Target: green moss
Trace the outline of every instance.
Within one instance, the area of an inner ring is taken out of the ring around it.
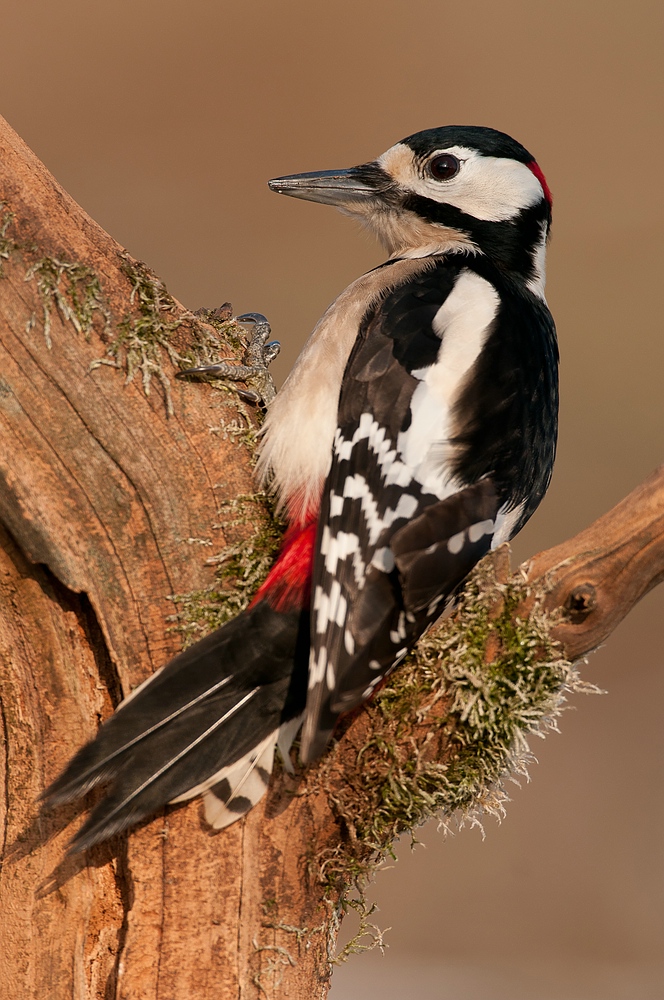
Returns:
[[[77,331],[88,338],[96,318],[100,316],[105,332],[110,328],[110,314],[104,299],[99,278],[92,268],[84,264],[66,261],[52,256],[43,256],[33,262],[25,273],[24,279],[27,283],[35,279],[42,307],[44,336],[48,349],[52,347],[51,337],[52,311],[55,306],[65,321],[71,322]],[[22,251],[34,260],[39,250],[35,245],[18,242],[8,235],[16,214],[8,208],[6,202],[0,201],[0,278],[3,274],[3,262],[8,261],[13,253]],[[27,324],[28,331],[36,325],[36,316],[32,314]]]
[[[514,616],[527,594],[527,585],[515,576],[506,584],[497,583],[490,558],[479,565],[468,580],[454,617],[426,635],[377,696],[371,709],[371,737],[357,752],[357,764],[346,786],[336,789],[332,805],[346,836],[342,845],[318,858],[320,876],[329,898],[359,911],[363,932],[376,936],[368,920],[372,912],[365,896],[366,882],[386,857],[393,856],[393,842],[405,832],[413,838],[415,829],[434,816],[448,829],[451,824],[480,823],[483,813],[502,817],[506,800],[505,780],[516,774],[526,775],[530,756],[528,738],[554,728],[569,692],[597,690],[581,681],[573,664],[564,658],[550,636],[551,623],[537,603],[527,619]],[[321,781],[324,788],[326,771],[335,767],[335,749],[321,765]],[[487,658],[487,649],[497,651]]]
[[[144,391],[149,397],[152,380],[155,376],[163,388],[168,414],[172,416],[173,408],[170,387],[171,383],[163,368],[163,354],[167,355],[174,364],[184,364],[184,360],[171,342],[172,335],[181,325],[184,320],[175,317],[176,305],[163,283],[148,267],[126,255],[122,255],[121,268],[131,283],[130,302],[138,311],[126,313],[117,326],[117,333],[106,349],[106,357],[98,359],[90,365],[92,369],[104,364],[124,370],[126,374],[125,382],[129,384],[139,372]]]
[[[191,366],[215,363],[220,358],[218,353],[220,342],[228,346],[238,355],[245,350],[245,330],[233,317],[231,304],[227,303],[222,307],[215,309],[198,309],[194,315],[201,328],[199,337],[189,350],[182,353]],[[215,335],[211,336],[209,331],[205,332],[205,326],[212,328]]]
[[[420,643],[410,662],[394,674],[391,684],[377,697],[377,708],[386,720],[399,716],[397,731],[412,723],[414,709],[419,720],[426,720],[432,731],[443,730],[452,751],[446,763],[423,762],[417,757],[394,765],[383,784],[377,809],[362,834],[380,847],[428,819],[432,813],[468,813],[496,798],[496,786],[505,771],[523,766],[528,753],[525,736],[548,726],[560,709],[565,691],[578,685],[575,669],[553,646],[545,618],[535,613],[525,620],[512,617],[525,596],[524,586],[511,581],[500,596],[502,607],[498,615],[493,615],[497,584],[489,578],[486,565],[475,571],[465,589],[457,615],[443,631],[433,632]],[[500,651],[497,660],[485,663],[487,643],[493,642]],[[442,718],[433,711],[440,697],[448,703]],[[394,757],[393,746],[381,750]]]
[[[52,348],[51,335],[51,317],[53,306],[57,308],[64,320],[71,322],[77,331],[88,337],[93,325],[96,313],[101,316],[105,329],[110,327],[110,315],[104,301],[99,279],[93,269],[84,264],[67,262],[53,257],[43,257],[30,266],[25,275],[25,282],[36,279],[38,292],[41,299],[43,314],[44,336],[48,349]],[[29,323],[30,328],[34,325],[34,317]]]
[[[123,253],[120,267],[131,283],[130,303],[135,308],[125,314],[118,324],[116,337],[108,344],[105,357],[97,359],[91,366],[108,365],[125,371],[125,382],[129,384],[139,373],[145,394],[149,397],[152,380],[156,379],[163,389],[168,416],[174,413],[171,390],[171,382],[164,369],[164,357],[181,370],[218,362],[220,355],[227,354],[227,347],[240,351],[242,328],[232,319],[220,321],[215,312],[201,310],[204,320],[197,315],[182,312],[162,281],[146,265]],[[174,335],[186,323],[192,329],[187,346],[176,346]],[[213,381],[212,385],[227,392],[231,391],[225,383]],[[233,394],[233,402],[244,411],[237,394]],[[254,425],[245,411],[246,425]],[[241,433],[246,435],[248,427],[242,426]]]
[[[17,245],[13,239],[7,235],[15,217],[15,213],[9,210],[4,201],[0,201],[0,277],[3,277],[3,262],[9,260],[13,252],[18,249]]]
[[[279,549],[284,525],[274,516],[269,499],[263,492],[239,497],[222,504],[220,511],[222,522],[219,526],[226,532],[245,535],[248,527],[250,533],[240,541],[225,548],[219,553],[208,558],[206,563],[216,566],[215,583],[209,588],[169,597],[179,608],[171,618],[175,630],[183,634],[185,647],[216,629],[246,609],[257,590],[269,573]]]

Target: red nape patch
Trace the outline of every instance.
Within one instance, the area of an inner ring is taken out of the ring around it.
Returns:
[[[274,610],[283,612],[306,607],[310,601],[312,568],[317,525],[315,520],[303,527],[291,527],[286,533],[280,555],[265,581],[256,594],[250,606],[263,599],[267,601]]]
[[[539,181],[543,189],[544,194],[549,206],[552,206],[552,195],[544,175],[537,162],[533,160],[527,164],[528,167]]]

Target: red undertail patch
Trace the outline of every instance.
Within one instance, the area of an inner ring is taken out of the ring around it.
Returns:
[[[266,600],[275,611],[284,612],[308,606],[310,602],[312,568],[317,525],[315,521],[311,521],[303,527],[299,526],[289,528],[285,536],[281,552],[274,566],[252,601],[252,605],[261,600]]]

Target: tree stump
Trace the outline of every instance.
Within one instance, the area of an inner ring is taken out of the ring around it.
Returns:
[[[460,612],[431,635],[376,700],[346,720],[322,764],[291,775],[277,769],[269,794],[245,819],[216,834],[204,824],[198,800],[165,811],[130,832],[71,859],[62,856],[86,803],[41,813],[34,801],[75,751],[128,693],[179,650],[184,634],[194,637],[243,606],[273,553],[279,533],[252,479],[252,442],[258,421],[233,392],[173,380],[177,369],[218,356],[239,357],[238,328],[225,312],[191,313],[171,298],[157,277],[123,250],[74,203],[9,127],[0,120],[0,757],[0,817],[4,861],[0,873],[0,996],[20,1000],[192,1000],[210,997],[321,999],[327,995],[337,930],[348,904],[363,910],[362,882],[395,837],[440,810],[500,808],[500,773],[518,762],[526,733],[553,714],[566,689],[578,683],[572,662],[602,641],[640,596],[664,576],[664,471],[660,471],[597,525],[511,574],[504,549],[490,557],[473,578]],[[535,722],[520,714],[507,688],[527,690]]]

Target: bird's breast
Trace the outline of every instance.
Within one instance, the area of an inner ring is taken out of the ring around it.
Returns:
[[[301,513],[317,507],[324,482],[330,467],[342,379],[364,315],[378,299],[401,283],[411,280],[432,265],[425,259],[391,261],[363,275],[346,288],[328,308],[314,329],[289,376],[270,407],[264,424],[257,471],[262,480],[270,478],[281,501],[291,509],[294,501]]]

